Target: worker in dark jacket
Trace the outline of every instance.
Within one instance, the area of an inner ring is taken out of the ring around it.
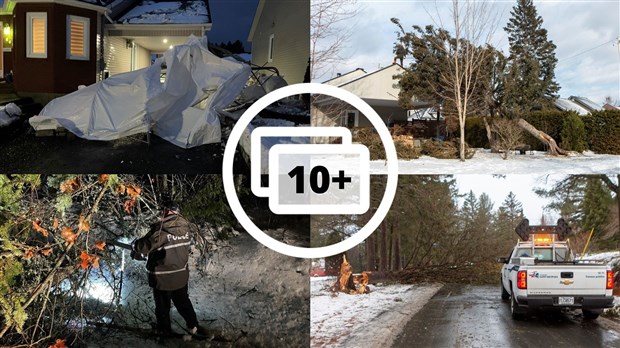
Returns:
[[[200,327],[193,307],[188,295],[188,283],[189,277],[188,262],[190,247],[190,233],[189,222],[179,215],[178,208],[173,206],[164,210],[163,218],[158,222],[152,225],[150,231],[143,237],[134,241],[132,257],[138,259],[144,255],[148,255],[147,264],[149,286],[153,289],[158,330],[163,336],[172,335],[170,316],[171,300],[185,321],[187,326],[192,334],[204,334],[204,329]]]

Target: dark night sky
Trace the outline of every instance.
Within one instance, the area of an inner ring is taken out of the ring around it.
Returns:
[[[215,43],[239,40],[243,43],[246,50],[251,49],[251,44],[247,42],[248,36],[257,6],[259,0],[209,0],[209,3],[213,22],[211,31],[207,35],[210,43]]]

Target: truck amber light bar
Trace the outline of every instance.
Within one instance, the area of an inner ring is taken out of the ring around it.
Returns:
[[[554,239],[551,234],[534,234],[534,242],[537,243],[550,243],[554,241]]]
[[[607,276],[606,289],[613,289],[614,281],[613,272],[611,271],[607,271]]]
[[[518,271],[517,281],[517,285],[518,289],[527,289],[527,275],[526,271]]]

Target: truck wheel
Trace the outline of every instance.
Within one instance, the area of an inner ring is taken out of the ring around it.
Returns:
[[[510,297],[510,295],[505,289],[503,285],[503,281],[502,283],[500,279],[501,294],[501,298],[503,301],[507,301]]]
[[[601,312],[600,310],[589,310],[583,309],[582,311],[584,319],[589,320],[594,320],[598,318]]]
[[[510,307],[511,311],[511,315],[513,319],[518,320],[523,318],[523,313],[521,309],[519,307],[517,303],[514,295],[512,296],[511,297],[511,305]]]

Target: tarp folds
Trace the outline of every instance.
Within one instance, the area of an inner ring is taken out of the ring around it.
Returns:
[[[63,127],[80,137],[92,140],[112,140],[135,134],[150,131],[178,146],[186,148],[221,141],[221,130],[217,112],[230,104],[238,96],[245,85],[250,74],[250,67],[231,59],[221,59],[207,50],[207,37],[199,38],[190,36],[185,44],[177,46],[169,50],[150,67],[135,71],[116,75],[70,94],[53,100],[45,106],[38,117],[34,117],[29,120],[31,125],[36,128],[38,124],[54,120]],[[162,71],[162,63],[166,68],[166,78],[164,83],[159,82]]]

